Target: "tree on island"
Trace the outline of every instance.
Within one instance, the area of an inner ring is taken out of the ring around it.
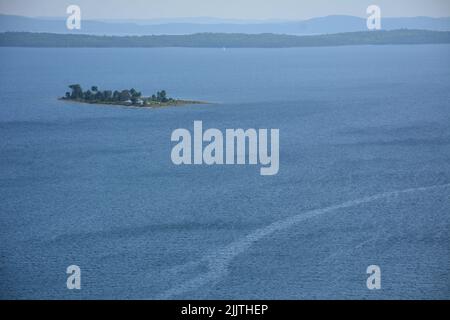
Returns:
[[[93,96],[92,92],[90,90],[86,90],[88,91],[84,92],[83,98],[88,101],[92,100]]]
[[[157,97],[156,97],[158,102],[162,102],[164,103],[168,101],[166,94],[166,91],[164,90],[160,91],[157,92]]]
[[[102,101],[107,101],[107,98],[106,100],[102,91],[97,91],[95,94],[95,100]]]
[[[113,94],[113,101],[119,101],[120,96],[120,92],[116,90],[115,90]]]
[[[72,89],[71,98],[72,99],[82,99],[83,97],[83,91],[80,85],[78,84],[72,84],[74,85],[70,85],[69,88]]]
[[[109,101],[112,100],[113,96],[113,94],[111,90],[105,90],[104,92],[103,90],[103,95],[105,99]]]
[[[129,90],[122,90],[119,95],[119,100],[123,102],[127,101],[131,99],[131,95]]]

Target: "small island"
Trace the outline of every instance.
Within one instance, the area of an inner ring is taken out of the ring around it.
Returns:
[[[142,93],[133,88],[128,90],[113,91],[111,90],[99,90],[97,86],[92,86],[88,91],[83,91],[81,85],[77,84],[69,85],[71,92],[66,92],[65,96],[60,98],[60,100],[74,101],[77,102],[93,104],[101,104],[125,106],[140,107],[153,107],[176,106],[191,104],[207,104],[207,102],[176,99],[167,96],[166,90],[162,90],[157,92],[151,96],[147,97],[143,96]]]

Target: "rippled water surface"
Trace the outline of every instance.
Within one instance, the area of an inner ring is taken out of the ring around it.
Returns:
[[[237,298],[241,299],[354,298],[450,298],[450,45],[400,46],[285,49],[48,49],[0,48],[0,298]],[[275,176],[259,176],[259,166],[174,166],[170,160],[172,130],[179,128],[193,129],[193,120],[202,120],[204,128],[280,128],[280,172]],[[173,97],[210,101],[216,104],[145,110],[118,107],[87,105],[57,101],[71,83],[110,89],[136,88],[147,95],[164,88]],[[382,269],[382,291],[369,291],[366,287],[366,268],[374,263]],[[82,290],[72,292],[66,288],[66,268],[73,263],[82,269]]]

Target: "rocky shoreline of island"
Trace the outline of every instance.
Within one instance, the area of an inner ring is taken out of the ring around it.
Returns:
[[[114,90],[99,90],[98,86],[93,86],[85,92],[79,84],[74,84],[69,86],[72,92],[66,92],[64,96],[59,98],[60,100],[83,103],[92,104],[107,105],[122,106],[144,108],[152,108],[174,106],[179,106],[191,104],[210,104],[209,102],[203,101],[178,99],[172,98],[168,96],[165,90],[158,91],[150,96],[143,96],[141,92],[134,89]]]

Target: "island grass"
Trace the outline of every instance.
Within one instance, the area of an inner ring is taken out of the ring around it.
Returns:
[[[135,104],[127,102],[117,101],[88,100],[82,99],[74,99],[61,97],[57,100],[87,104],[102,105],[123,106],[127,107],[144,108],[152,108],[169,107],[189,105],[200,104],[213,104],[210,102],[193,100],[173,99],[166,102],[160,102],[154,101],[143,104]]]

